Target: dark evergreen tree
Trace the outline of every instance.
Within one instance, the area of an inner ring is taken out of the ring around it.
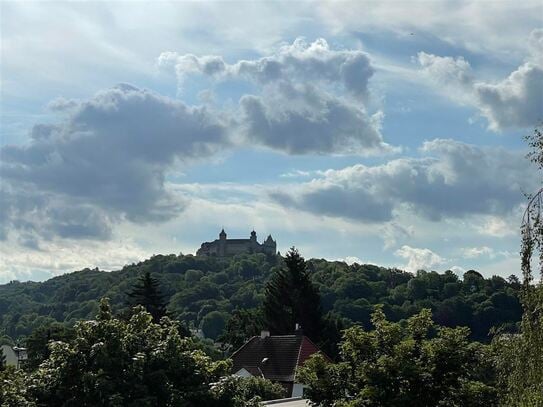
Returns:
[[[167,314],[166,308],[167,306],[164,295],[161,293],[159,281],[151,276],[150,272],[147,271],[140,277],[131,292],[127,293],[127,294],[130,299],[128,304],[132,306],[141,305],[152,315],[154,323],[158,321]]]
[[[278,270],[267,284],[263,304],[265,325],[274,335],[290,334],[295,331],[296,324],[300,324],[304,333],[314,341],[319,341],[322,333],[322,311],[320,301],[320,296],[317,289],[312,282],[304,259],[293,246],[285,257],[285,267]]]

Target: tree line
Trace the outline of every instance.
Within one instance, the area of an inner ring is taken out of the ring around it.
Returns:
[[[22,342],[35,330],[58,322],[72,327],[78,320],[91,319],[98,311],[100,298],[108,297],[115,313],[128,309],[130,302],[129,293],[142,275],[149,272],[160,285],[164,299],[168,304],[166,311],[173,319],[184,321],[189,328],[202,330],[206,337],[216,340],[228,331],[228,326],[237,323],[233,318],[259,314],[265,295],[266,285],[273,275],[284,266],[285,258],[260,254],[244,254],[229,258],[202,258],[189,255],[159,255],[137,264],[126,266],[121,270],[110,272],[87,269],[54,278],[41,283],[16,281],[0,286],[0,341],[8,343]],[[522,285],[516,277],[505,279],[497,276],[485,278],[472,269],[460,277],[450,271],[443,273],[422,270],[414,275],[397,269],[312,259],[305,263],[314,285],[320,294],[322,314],[333,323],[340,321],[344,325],[359,324],[368,329],[372,327],[371,316],[375,305],[382,304],[385,315],[393,322],[405,320],[426,308],[431,309],[434,321],[442,326],[469,326],[471,339],[490,342],[493,328],[500,326],[510,332],[515,332],[523,311],[518,297]]]
[[[371,329],[357,323],[346,329],[337,319],[334,323],[322,314],[320,294],[303,257],[294,248],[287,253],[283,267],[275,271],[266,285],[262,307],[252,313],[244,310],[232,317],[222,340],[228,340],[228,332],[239,334],[266,327],[279,336],[293,332],[300,323],[305,334],[334,356],[334,362],[320,353],[313,356],[297,373],[300,381],[308,386],[307,395],[316,406],[356,407],[361,406],[504,406],[515,405],[538,406],[542,400],[540,383],[534,382],[533,373],[541,375],[541,366],[531,363],[520,370],[515,358],[527,356],[521,353],[541,339],[542,323],[526,325],[527,318],[533,322],[531,316],[524,316],[521,333],[512,334],[501,331],[490,345],[471,340],[469,327],[444,327],[435,323],[430,309],[424,309],[405,320],[393,323],[386,318],[383,305],[375,305],[371,318]],[[76,322],[74,329],[58,324],[55,329],[37,331],[28,340],[29,361],[22,371],[6,368],[0,362],[0,406],[74,405],[91,406],[197,406],[258,406],[261,400],[284,397],[283,388],[262,378],[241,378],[231,376],[231,363],[228,358],[214,359],[181,322],[170,319],[159,282],[146,272],[128,293],[131,309],[114,314],[107,299],[101,300],[98,313],[94,320]],[[525,285],[522,294],[526,311],[530,310],[527,300],[536,292],[540,299],[541,286]],[[530,402],[517,404],[517,397]],[[525,380],[531,378],[534,388]]]

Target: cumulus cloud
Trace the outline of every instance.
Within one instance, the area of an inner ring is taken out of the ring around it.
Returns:
[[[54,125],[35,125],[30,142],[25,145],[4,146],[0,151],[1,158],[0,175],[3,179],[1,196],[3,237],[7,236],[7,229],[11,228],[45,237],[87,238],[106,239],[111,235],[111,225],[121,219],[137,222],[150,222],[170,219],[183,208],[184,202],[170,193],[165,186],[165,173],[176,162],[186,162],[208,156],[229,143],[224,124],[204,108],[187,106],[180,102],[128,85],[121,85],[100,92],[88,100],[76,102],[56,101],[55,109],[65,111],[64,119]]]
[[[207,76],[218,81],[241,80],[252,84],[256,94],[243,94],[239,100],[239,111],[235,113],[237,129],[242,143],[261,145],[290,154],[303,154],[344,153],[365,155],[393,151],[392,147],[385,143],[380,131],[383,115],[379,111],[369,115],[364,103],[369,96],[368,82],[374,72],[368,55],[358,50],[333,50],[323,38],[310,43],[298,38],[292,44],[283,46],[270,56],[249,60],[242,60],[232,64],[225,62],[221,56],[207,56],[183,55],[173,52],[162,53],[158,59],[158,65],[164,69],[174,70],[181,85],[187,76],[197,74]]]
[[[277,150],[291,154],[324,153],[345,153],[366,155],[378,152],[393,151],[383,140],[379,130],[380,123],[368,116],[363,109],[319,92],[316,88],[294,86],[287,92],[292,96],[288,100],[285,93],[269,98],[246,95],[240,101],[242,116],[241,127],[249,142],[256,144],[260,143]],[[313,98],[311,105],[307,105],[303,99]],[[296,105],[297,99],[303,103]]]
[[[475,106],[488,121],[490,129],[496,131],[507,128],[516,127],[529,127],[537,125],[543,119],[543,65],[541,61],[543,30],[534,30],[530,36],[533,52],[531,57],[503,80],[494,83],[475,80],[470,64],[463,58],[442,57],[422,52],[418,53],[418,61],[422,68],[422,72],[439,86],[446,90],[447,94],[462,103]]]
[[[420,150],[424,157],[395,159],[381,165],[367,166],[360,164],[337,170],[327,170],[322,176],[287,190],[275,191],[270,194],[280,204],[321,215],[340,217],[366,222],[385,222],[393,219],[394,211],[406,207],[425,218],[435,221],[444,218],[459,218],[471,215],[503,215],[509,213],[523,202],[522,190],[532,190],[537,183],[536,175],[531,170],[522,153],[498,148],[479,147],[452,140],[438,139],[424,143]]]
[[[164,52],[158,57],[158,66],[174,68],[180,81],[184,81],[185,75],[197,73],[221,79],[243,78],[262,84],[269,84],[281,80],[297,80],[326,82],[333,84],[341,84],[347,92],[360,96],[366,95],[368,91],[368,81],[374,72],[367,54],[358,50],[332,50],[324,39],[318,39],[312,43],[307,43],[303,38],[298,38],[292,44],[281,46],[273,55],[251,60],[241,60],[233,64],[227,64],[221,56],[197,56],[190,54],[181,55],[175,52]]]
[[[482,113],[489,121],[491,129],[496,130],[511,127],[528,127],[537,125],[543,119],[543,67],[526,62],[502,81],[494,84],[479,82],[474,85],[475,95]]]
[[[465,85],[470,85],[473,81],[473,76],[470,64],[462,57],[452,58],[454,57],[441,57],[423,52],[418,52],[418,61],[424,72],[439,81],[459,83]]]
[[[403,267],[407,272],[415,273],[419,270],[428,270],[435,266],[443,264],[446,260],[428,248],[416,248],[406,245],[395,251],[395,255],[403,258],[407,260],[407,264]]]

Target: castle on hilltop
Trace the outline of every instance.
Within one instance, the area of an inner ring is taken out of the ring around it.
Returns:
[[[245,253],[262,253],[274,255],[276,254],[277,244],[269,234],[267,238],[262,244],[258,243],[256,232],[253,230],[250,235],[250,239],[227,239],[227,235],[223,228],[219,235],[219,238],[211,242],[204,242],[195,254],[198,256],[215,256],[222,257]]]

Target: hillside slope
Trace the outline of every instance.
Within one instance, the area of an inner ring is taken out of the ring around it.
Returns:
[[[281,266],[282,258],[260,254],[246,254],[227,259],[201,258],[190,255],[158,255],[140,263],[126,266],[121,270],[109,272],[87,269],[56,277],[41,283],[31,282],[13,282],[0,286],[0,336],[6,335],[14,339],[29,335],[34,329],[54,321],[64,322],[70,324],[77,320],[91,318],[96,314],[99,298],[110,297],[114,312],[126,308],[127,294],[142,272],[149,271],[160,281],[162,289],[169,300],[169,310],[172,316],[183,320],[194,327],[202,327],[208,336],[216,337],[235,308],[254,308],[260,306],[266,282],[275,268]],[[464,325],[472,328],[472,338],[487,342],[489,329],[494,326],[505,325],[507,329],[513,329],[520,318],[522,311],[517,298],[519,286],[514,280],[508,281],[499,277],[485,279],[475,271],[468,271],[462,280],[450,271],[442,273],[420,271],[416,276],[399,270],[367,265],[349,264],[313,259],[307,262],[314,281],[319,288],[324,312],[333,312],[346,319],[347,323],[355,322],[370,328],[370,315],[375,304],[383,304],[385,313],[391,320],[398,321],[412,315],[422,308],[431,308],[436,322],[448,326]]]

